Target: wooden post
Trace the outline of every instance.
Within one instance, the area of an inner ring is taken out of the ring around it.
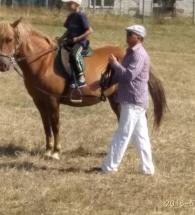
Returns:
[[[122,0],[120,0],[120,15],[122,15]]]
[[[48,7],[48,0],[45,0],[45,5],[47,9]]]
[[[93,0],[93,12],[95,15],[96,4],[96,0]]]
[[[195,22],[195,0],[193,0],[193,13],[192,20],[193,18],[192,23],[194,26]]]
[[[145,0],[142,0],[142,24],[144,24],[144,20],[145,10]]]

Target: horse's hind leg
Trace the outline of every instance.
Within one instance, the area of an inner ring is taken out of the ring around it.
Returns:
[[[34,102],[38,109],[40,113],[42,120],[45,133],[46,137],[46,151],[45,156],[47,157],[51,157],[53,148],[52,133],[51,123],[49,114],[46,107],[42,101],[38,101],[34,100]]]

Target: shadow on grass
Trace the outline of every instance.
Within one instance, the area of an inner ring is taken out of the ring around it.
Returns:
[[[11,142],[6,145],[0,142],[0,157],[4,157],[3,156],[15,158],[21,156],[19,155],[26,153],[24,154],[29,154],[31,156],[42,156],[44,152],[43,150],[36,148],[32,150],[29,151],[29,150],[22,146],[18,146],[12,142]]]
[[[20,171],[23,170],[27,171],[31,171],[46,170],[46,168],[48,167],[44,166],[39,167],[35,165],[31,162],[26,161],[20,162],[19,162],[13,161],[15,162],[11,162],[1,163],[0,165],[0,169],[16,169]]]
[[[37,148],[34,149],[29,151],[29,150],[22,146],[18,146],[11,142],[10,143],[6,145],[0,142],[0,157],[4,156],[11,157],[17,157],[23,153],[29,154],[31,156],[43,156],[43,155],[45,151],[41,149]],[[62,155],[74,157],[103,157],[107,154],[104,152],[99,152],[89,151],[89,150],[84,148],[81,146],[77,148],[76,149],[63,152]]]
[[[84,169],[80,167],[70,167],[66,168],[58,167],[52,167],[49,165],[39,165],[32,163],[34,162],[16,160],[14,161],[10,161],[2,163],[0,163],[0,169],[15,169],[19,171],[23,171],[21,170],[33,172],[38,171],[55,171],[59,173],[82,173],[82,172],[87,174],[95,172],[92,170],[94,169],[88,170],[90,169]],[[7,157],[16,158],[20,156],[21,154],[26,153],[24,154],[29,154],[29,156],[43,156],[44,151],[36,148],[30,151],[29,151],[24,147],[14,145],[16,144],[11,143],[7,145],[2,145],[2,147],[0,142],[0,157],[7,156]],[[95,157],[101,157],[105,156],[106,153],[102,152],[92,152],[82,147],[78,147],[77,149],[64,152],[62,155],[69,156],[74,157],[72,158],[83,157],[90,157],[88,156]]]
[[[2,156],[13,157],[17,157],[19,154],[24,153],[27,151],[24,147],[13,145],[15,144],[11,143],[7,145],[1,145],[0,143],[0,157]]]
[[[45,171],[50,172],[65,173],[89,173],[89,170],[87,169],[83,169],[79,167],[70,167],[66,168],[50,167],[46,165],[35,165],[34,163],[26,161],[20,162],[14,162],[16,161],[12,162],[0,163],[0,169],[15,169],[19,171],[26,171],[30,172]]]
[[[87,149],[85,149],[81,146],[76,149],[67,151],[62,153],[62,155],[70,156],[75,157],[103,157],[107,154],[104,152],[96,152],[90,151]]]

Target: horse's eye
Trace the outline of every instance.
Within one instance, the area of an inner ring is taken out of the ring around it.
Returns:
[[[6,37],[5,42],[8,43],[12,42],[12,38],[7,38]]]

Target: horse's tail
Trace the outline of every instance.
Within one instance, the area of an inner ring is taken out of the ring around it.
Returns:
[[[165,91],[161,81],[150,71],[149,86],[149,91],[152,98],[153,103],[154,107],[154,128],[158,129],[159,128],[165,112],[166,112],[167,107],[167,103],[166,98]]]

